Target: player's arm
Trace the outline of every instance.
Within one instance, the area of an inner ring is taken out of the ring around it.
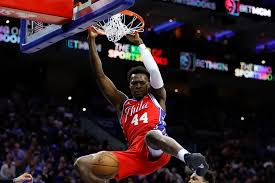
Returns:
[[[143,61],[144,65],[150,74],[150,84],[152,88],[152,92],[157,99],[163,109],[165,109],[166,96],[166,92],[161,74],[157,65],[153,57],[149,51],[144,44],[142,40],[139,36],[138,34],[133,35],[135,36],[127,35],[128,40],[129,39],[134,44],[139,46],[139,50],[143,59]]]
[[[33,178],[31,174],[25,173],[11,180],[0,180],[0,183],[20,183],[27,182],[25,183],[29,182],[31,183],[33,180]]]
[[[96,46],[95,39],[97,35],[98,34],[91,30],[88,30],[89,49],[90,57],[90,63],[96,79],[97,83],[99,86],[106,99],[114,106],[117,111],[119,111],[122,109],[123,103],[127,100],[127,96],[125,94],[118,90],[114,84],[105,74],[102,67],[102,63],[96,49]]]

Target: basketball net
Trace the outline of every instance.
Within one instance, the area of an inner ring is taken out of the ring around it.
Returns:
[[[114,15],[108,19],[101,22],[97,22],[96,24],[92,26],[99,34],[106,35],[109,41],[114,42],[116,42],[126,35],[130,34],[133,35],[136,33],[145,31],[144,30],[144,21],[141,16],[135,13],[128,10],[126,10],[118,14]]]

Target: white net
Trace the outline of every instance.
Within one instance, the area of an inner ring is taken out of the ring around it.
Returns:
[[[121,14],[118,14],[114,15],[107,20],[100,22],[96,22],[98,23],[92,27],[98,32],[106,35],[109,41],[113,42],[117,42],[118,41],[124,36],[128,34],[133,34],[136,32],[143,32],[144,30],[142,26],[144,24],[138,20],[137,17],[133,16],[134,17],[128,17],[127,15]],[[130,21],[127,19],[131,18],[131,20]],[[125,23],[128,22],[130,23]]]
[[[28,21],[28,26],[27,24],[28,28],[28,36],[29,36],[38,32],[44,29],[51,24],[47,24],[42,22],[30,21]]]
[[[26,31],[26,36],[25,34],[26,42],[27,43],[36,40],[52,32],[61,28],[62,27],[61,25],[57,25],[45,23],[34,21],[27,20]]]

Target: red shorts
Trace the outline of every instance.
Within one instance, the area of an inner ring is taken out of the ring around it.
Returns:
[[[156,160],[152,161],[149,157],[150,157],[150,153],[148,148],[143,139],[137,143],[133,146],[131,146],[128,150],[124,151],[115,151],[111,152],[117,157],[119,163],[119,167],[118,174],[115,178],[115,179],[120,180],[133,175],[147,175],[152,173],[164,166],[168,163],[171,157],[171,156],[165,153],[164,153]]]

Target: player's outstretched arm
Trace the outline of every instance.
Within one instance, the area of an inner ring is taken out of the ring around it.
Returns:
[[[95,76],[97,82],[102,92],[107,100],[115,107],[117,111],[120,111],[122,107],[126,99],[127,101],[127,96],[123,93],[117,89],[113,82],[106,76],[103,70],[101,60],[97,52],[96,47],[95,38],[97,37],[97,33],[96,33],[92,30],[88,30],[89,51],[90,55],[90,63]]]
[[[126,36],[129,41],[138,46],[143,60],[144,65],[150,74],[150,85],[151,85],[153,89],[152,91],[155,96],[163,109],[165,109],[166,96],[166,92],[161,74],[157,65],[153,57],[149,51],[144,44],[142,40],[139,35],[140,34],[136,34],[134,35],[128,35]]]

